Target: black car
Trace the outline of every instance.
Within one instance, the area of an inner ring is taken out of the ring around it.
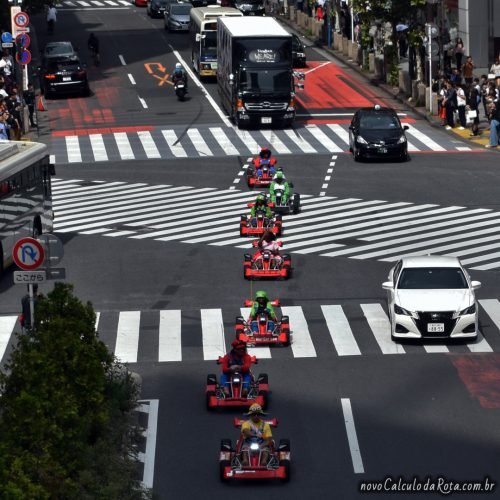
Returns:
[[[167,0],[151,0],[147,2],[147,15],[148,15],[153,18],[156,17],[163,17],[167,3]]]
[[[293,67],[306,67],[306,62],[305,47],[297,35],[293,34],[292,37],[292,49]]]
[[[404,161],[408,160],[408,150],[405,132],[409,128],[407,125],[403,126],[394,110],[377,105],[371,108],[361,108],[355,113],[349,128],[349,146],[356,162],[363,158],[372,159],[387,159],[385,158],[398,159]]]
[[[40,71],[41,85],[46,97],[51,97],[62,94],[79,94],[83,96],[88,96],[90,92],[86,69],[77,56],[73,55],[74,56],[52,57],[44,59]]]
[[[234,3],[235,8],[241,11],[245,15],[256,16],[260,16],[265,15],[265,9],[263,0],[236,0]]]

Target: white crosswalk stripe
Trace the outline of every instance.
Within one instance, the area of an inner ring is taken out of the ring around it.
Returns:
[[[467,267],[480,270],[500,268],[500,211],[482,208],[470,208],[458,206],[443,207],[433,204],[415,204],[404,201],[367,200],[306,195],[301,193],[301,213],[282,217],[284,232],[281,238],[287,252],[305,255],[315,253],[322,257],[345,257],[355,259],[374,259],[392,263],[403,256],[430,254],[458,256]],[[254,192],[239,190],[117,182],[69,180],[53,179],[53,205],[56,216],[54,221],[55,231],[63,233],[99,234],[136,239],[155,239],[161,241],[178,241],[191,244],[202,243],[217,246],[231,246],[247,249],[250,242],[239,235],[239,215],[248,213],[247,203],[255,198]]]
[[[458,344],[448,341],[437,343],[413,343],[407,347],[391,340],[389,321],[384,304],[372,303],[342,305],[338,304],[320,305],[315,309],[322,312],[319,318],[316,313],[309,318],[302,306],[282,306],[277,312],[289,316],[293,342],[289,347],[267,346],[249,348],[249,353],[260,359],[333,357],[404,354],[434,355],[450,353],[459,354],[465,351],[473,354],[500,352],[500,301],[496,299],[479,300],[481,314],[485,312],[491,319],[491,324],[485,323],[477,340]],[[234,326],[225,326],[223,316],[234,318],[238,312],[218,309],[185,310],[186,320],[182,310],[144,311],[105,311],[97,312],[95,325],[101,339],[106,339],[109,348],[119,360],[126,363],[157,362],[165,363],[200,360],[213,361],[225,354],[235,336]],[[0,362],[5,362],[10,354],[9,344],[14,342],[14,331],[20,331],[17,315],[2,315],[0,319]],[[202,333],[198,344],[192,334],[193,320],[198,323]],[[249,308],[240,308],[240,314],[246,319],[249,314]],[[363,314],[360,322],[360,310]],[[154,354],[140,354],[146,352]]]
[[[261,146],[269,146],[276,154],[323,154],[347,152],[349,147],[348,124],[309,124],[302,127],[280,130],[257,130],[247,131],[224,127],[214,126],[191,127],[186,130],[178,129],[160,129],[156,131],[145,130],[136,132],[102,133],[92,132],[88,137],[75,135],[53,138],[53,148],[56,152],[55,163],[73,163],[82,162],[82,158],[93,158],[95,162],[154,158],[173,159],[177,157],[238,156],[257,155]],[[440,138],[441,143],[430,133],[411,126],[408,135],[417,140],[418,145],[409,140],[408,145],[410,152],[459,150],[467,145],[459,141],[453,142],[446,135]],[[164,147],[167,141],[168,149]]]

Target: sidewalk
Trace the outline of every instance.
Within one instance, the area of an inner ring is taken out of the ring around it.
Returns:
[[[372,85],[375,85],[382,89],[391,97],[395,98],[407,106],[416,114],[427,120],[433,126],[445,129],[442,125],[442,120],[436,115],[431,115],[424,106],[418,106],[398,88],[382,82],[376,81],[373,73],[363,70],[356,62],[349,58],[342,52],[333,48],[333,40],[331,49],[326,46],[322,40],[313,38],[303,29],[298,24],[291,20],[285,14],[277,16],[279,21],[286,25],[293,31],[309,41],[311,45],[319,47],[332,55],[350,68],[355,71]],[[461,139],[469,142],[476,147],[483,147],[489,143],[489,123],[483,117],[479,125],[479,135],[471,137],[471,129],[467,128],[460,130],[458,126],[448,131],[449,132],[458,135]],[[400,67],[407,66],[408,62],[401,62]]]

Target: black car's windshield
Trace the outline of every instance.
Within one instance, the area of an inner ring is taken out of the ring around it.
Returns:
[[[45,48],[45,55],[48,57],[52,57],[68,55],[73,54],[74,52],[72,45],[68,43],[60,43],[62,44],[47,45]]]
[[[398,120],[394,115],[385,113],[363,113],[360,117],[360,129],[369,129],[373,130],[378,129],[396,129],[400,127]]]
[[[173,5],[171,8],[171,14],[174,15],[189,15],[190,11],[192,7],[191,5]]]
[[[162,8],[166,7],[167,3],[167,0],[155,0],[154,3],[157,7],[162,7]]]
[[[206,31],[203,33],[204,37],[202,40],[203,54],[207,55],[217,56],[217,31]]]
[[[240,83],[243,90],[263,92],[289,92],[291,87],[291,80],[289,71],[271,70],[264,70],[260,69],[256,70],[249,69],[247,70],[242,70],[240,74]]]
[[[404,268],[401,274],[398,285],[398,289],[468,289],[468,284],[463,272],[460,268],[453,268],[448,267],[444,268]]]

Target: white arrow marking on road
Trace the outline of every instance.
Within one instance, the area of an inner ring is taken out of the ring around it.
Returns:
[[[354,472],[357,474],[364,473],[364,468],[356,432],[350,399],[346,398],[342,398],[341,401],[348,441],[352,459]]]

